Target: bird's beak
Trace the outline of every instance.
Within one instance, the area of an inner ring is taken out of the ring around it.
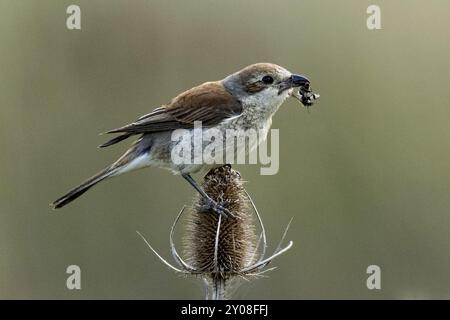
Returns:
[[[280,85],[278,94],[280,94],[286,90],[296,87],[309,88],[310,82],[305,76],[293,74],[291,76],[280,82]]]

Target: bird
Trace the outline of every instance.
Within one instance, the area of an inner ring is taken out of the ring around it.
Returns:
[[[172,136],[177,130],[188,136],[186,141],[190,141],[195,131],[195,124],[201,123],[201,133],[214,129],[224,133],[227,129],[244,130],[251,128],[258,130],[262,136],[253,148],[266,138],[271,126],[273,116],[285,100],[289,97],[298,97],[298,93],[292,92],[296,88],[301,88],[300,92],[309,92],[310,80],[304,76],[292,73],[283,67],[272,63],[255,63],[227,76],[221,80],[206,82],[181,93],[167,103],[140,117],[136,120],[124,126],[104,132],[117,135],[98,147],[103,148],[116,144],[136,135],[137,139],[125,153],[116,161],[69,191],[49,205],[54,209],[63,207],[79,197],[95,185],[110,178],[138,169],[148,167],[157,167],[169,170],[182,177],[193,186],[198,193],[205,199],[205,203],[217,213],[226,215],[231,214],[223,204],[212,199],[193,178],[191,174],[220,165],[195,162],[186,164],[173,161],[171,154],[177,146],[177,142],[173,140]]]

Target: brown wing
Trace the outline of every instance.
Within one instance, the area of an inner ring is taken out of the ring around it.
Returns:
[[[242,107],[241,103],[225,90],[220,82],[208,82],[184,92],[172,100],[170,104],[156,109],[150,113],[141,117],[134,122],[123,127],[108,131],[108,133],[122,133],[134,134],[147,133],[193,127],[195,121],[201,121],[203,126],[207,127],[216,125],[227,119],[238,116],[242,113]]]

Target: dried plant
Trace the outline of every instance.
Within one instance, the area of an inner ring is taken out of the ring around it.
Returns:
[[[286,229],[280,242],[272,256],[265,258],[267,242],[264,226],[254,203],[243,187],[243,182],[239,173],[232,169],[229,164],[221,167],[213,169],[206,175],[202,186],[207,194],[230,211],[232,215],[226,217],[219,215],[206,205],[204,199],[200,196],[196,197],[193,206],[188,210],[182,209],[175,220],[170,232],[170,245],[173,256],[179,267],[172,266],[156,252],[140,233],[138,232],[152,251],[169,267],[179,273],[201,277],[205,282],[207,290],[207,299],[221,300],[230,298],[228,289],[239,279],[248,279],[260,276],[274,268],[266,269],[267,265],[276,257],[288,250],[293,245],[292,240],[285,248],[280,247],[286,235],[289,225]],[[188,212],[183,240],[183,253],[184,259],[178,254],[173,239],[175,229],[185,211]],[[256,235],[255,216],[261,230],[259,239]]]

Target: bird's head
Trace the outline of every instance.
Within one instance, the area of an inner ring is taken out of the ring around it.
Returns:
[[[269,109],[274,108],[276,110],[287,97],[291,96],[295,87],[308,88],[310,83],[308,79],[301,75],[294,74],[282,67],[271,63],[259,63],[248,66],[222,80],[225,88],[234,96],[241,101],[244,105]]]

